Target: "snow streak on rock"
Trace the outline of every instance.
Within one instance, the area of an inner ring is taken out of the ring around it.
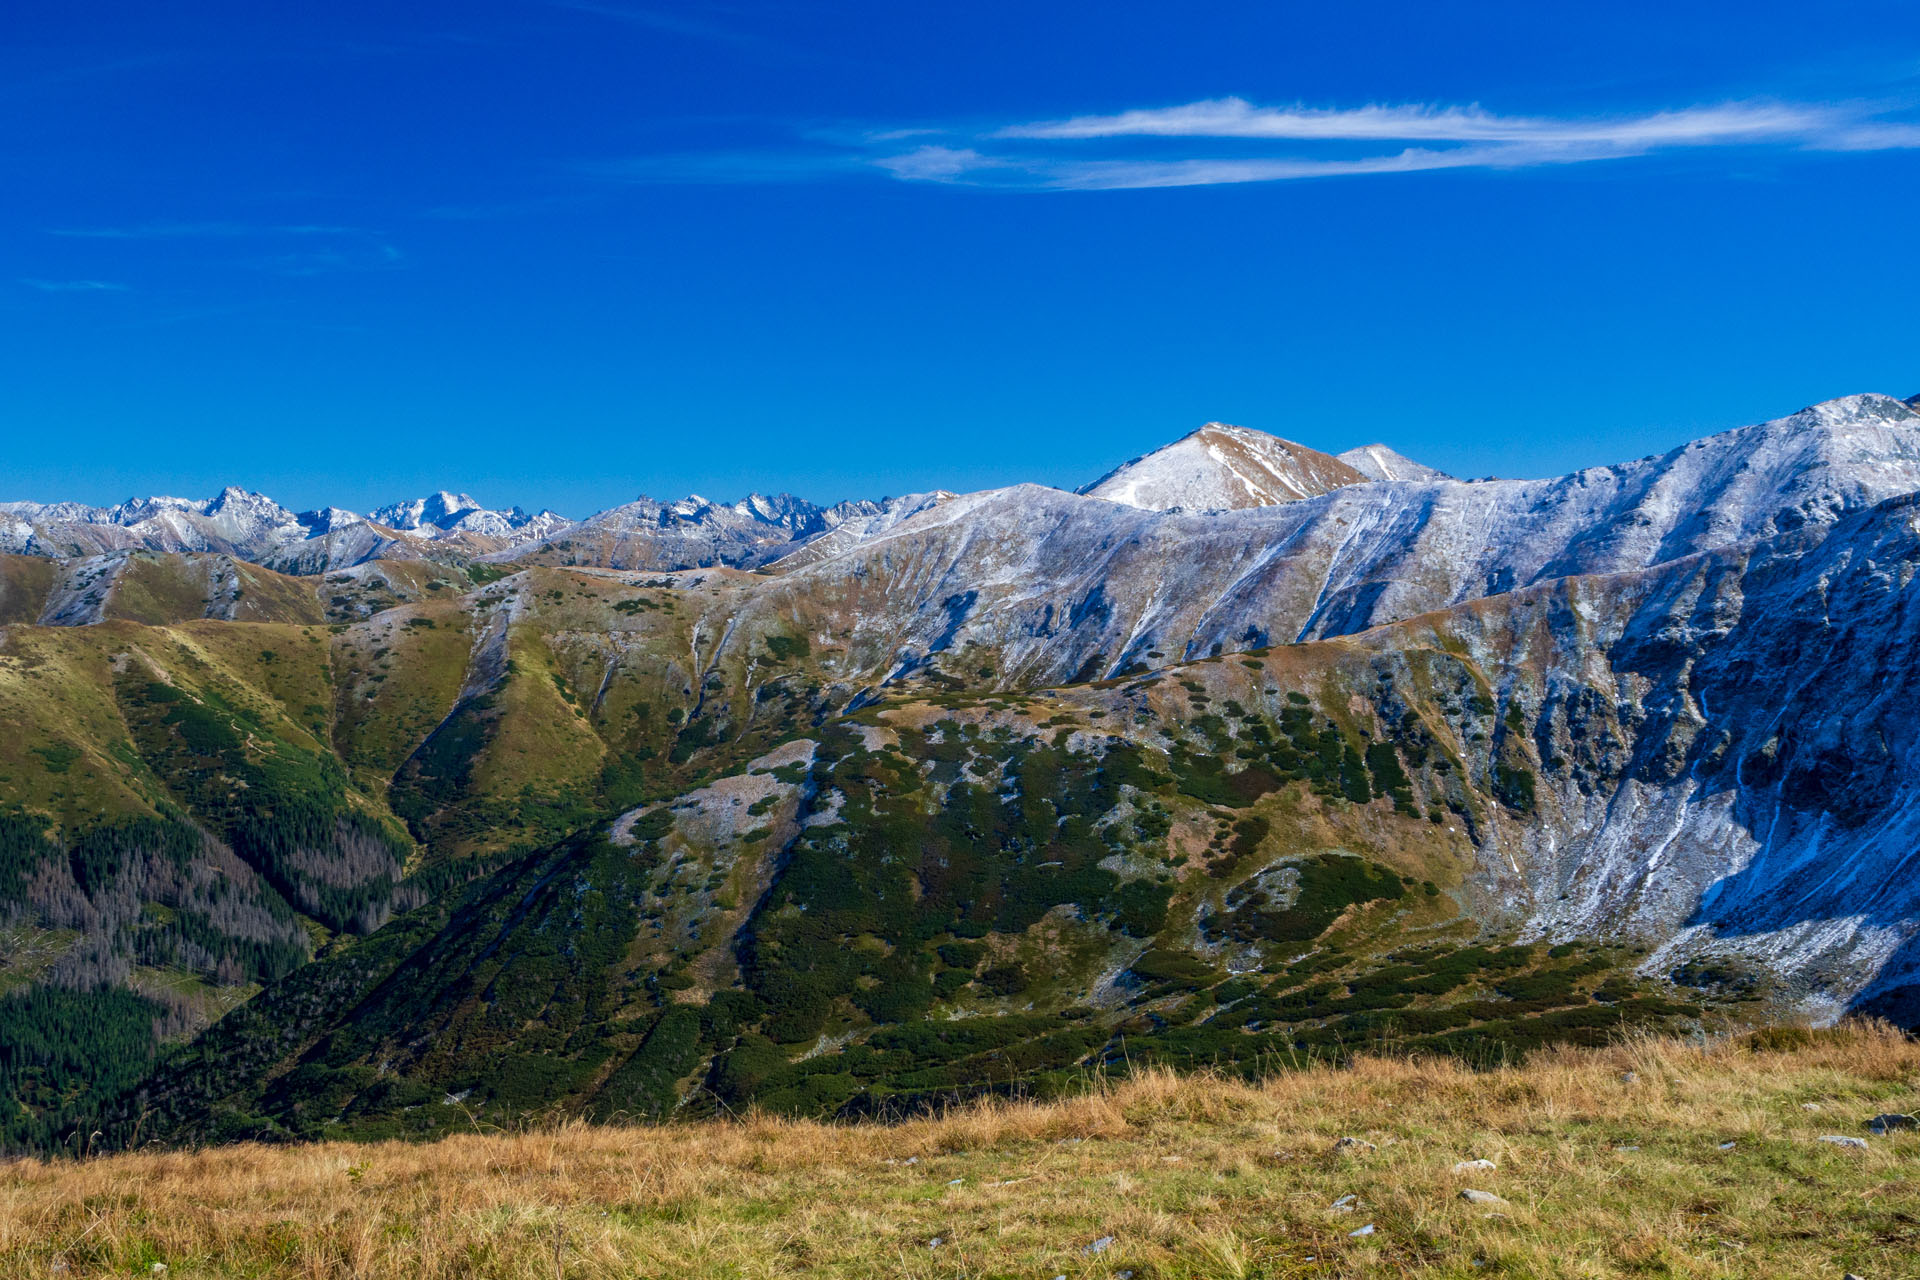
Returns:
[[[1081,491],[1089,496],[1129,506],[1158,510],[1216,511],[1273,505],[1320,495],[1340,486],[1364,481],[1369,477],[1342,460],[1262,432],[1220,423],[1208,423],[1197,431],[1153,453],[1130,461]]]

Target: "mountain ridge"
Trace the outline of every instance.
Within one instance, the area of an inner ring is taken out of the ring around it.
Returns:
[[[1255,508],[1165,511],[1034,485],[822,508],[788,497],[627,504],[584,535],[578,524],[477,556],[376,559],[299,577],[220,552],[125,550],[77,558],[0,556],[0,913],[30,946],[0,951],[0,976],[70,1020],[74,1001],[133,1000],[126,1017],[185,1035],[233,1011],[146,1080],[100,1074],[90,1118],[124,1087],[173,1139],[437,1131],[462,1114],[434,1100],[468,1090],[497,1123],[534,1109],[664,1114],[695,1100],[863,1115],[1116,1061],[1230,1062],[1389,1033],[1433,1051],[1487,1051],[1763,1008],[1825,1021],[1853,1009],[1920,1025],[1920,896],[1905,873],[1920,835],[1920,412],[1891,396],[1847,396],[1647,457],[1545,480],[1365,480]],[[0,1030],[0,1059],[27,1126],[82,1122]],[[452,492],[393,515],[446,531],[477,509]],[[253,510],[237,492],[208,521]]]
[[[220,553],[295,574],[319,573],[382,560],[429,560],[456,566],[474,560],[502,563],[528,559],[639,568],[760,567],[832,533],[841,547],[877,516],[922,503],[918,498],[846,501],[827,508],[789,495],[750,495],[736,503],[716,503],[694,496],[673,503],[644,498],[575,520],[514,507],[487,510],[469,496],[446,491],[382,507],[366,516],[333,506],[297,514],[261,494],[230,485],[213,499],[143,498],[102,508],[69,502],[0,501],[0,552],[57,558],[139,551]],[[1330,456],[1248,428],[1210,423],[1161,449],[1132,460],[1077,491],[1097,497],[1119,492],[1177,494],[1182,501],[1146,501],[1145,506],[1199,511],[1250,509],[1322,497],[1338,488],[1386,483],[1432,483],[1452,478],[1377,444]],[[1871,395],[1838,398],[1762,426],[1776,426],[1825,409],[1880,400],[1907,409],[1915,402]],[[1750,426],[1710,436],[1655,457],[1671,457],[1760,428]],[[1574,472],[1557,482],[1575,484],[1633,464]],[[1500,482],[1543,485],[1553,481]]]

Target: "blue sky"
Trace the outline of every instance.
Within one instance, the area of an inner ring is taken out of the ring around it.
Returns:
[[[1072,486],[1211,419],[1240,422],[1332,451],[1378,439],[1458,474],[1542,474],[1631,457],[1848,391],[1920,392],[1920,8],[1907,3],[1751,4],[680,4],[545,0],[286,5],[12,1],[1,38],[0,498],[112,500],[153,491],[198,496],[237,482],[297,506],[370,506],[441,486],[576,515],[635,496],[787,489],[820,500],[1030,480]]]

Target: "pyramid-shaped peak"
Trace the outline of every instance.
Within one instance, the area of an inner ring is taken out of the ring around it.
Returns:
[[[265,495],[250,491],[238,485],[227,485],[202,509],[206,516],[230,515],[265,516],[277,516],[287,514],[279,504]]]
[[[1416,461],[1380,442],[1344,451],[1335,456],[1374,481],[1432,481],[1452,478],[1444,472]]]
[[[1081,491],[1089,496],[1147,509],[1225,510],[1273,505],[1312,497],[1346,485],[1365,482],[1369,476],[1338,458],[1258,430],[1227,423],[1211,422],[1155,452],[1133,459]]]

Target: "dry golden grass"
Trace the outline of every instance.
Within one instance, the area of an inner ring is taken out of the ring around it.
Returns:
[[[1640,1040],[1605,1050],[1544,1054],[1523,1067],[1475,1073],[1448,1062],[1375,1060],[1278,1076],[1262,1085],[1151,1073],[1081,1097],[1046,1104],[983,1105],[900,1126],[840,1126],[770,1119],[646,1128],[563,1127],[527,1134],[462,1136],[428,1145],[247,1146],[8,1166],[0,1190],[0,1275],[147,1273],[164,1261],[168,1277],[1022,1276],[1027,1277],[1481,1276],[1892,1277],[1920,1276],[1920,1137],[1871,1137],[1865,1153],[1818,1142],[1823,1133],[1865,1136],[1864,1118],[1920,1103],[1920,1046],[1881,1026],[1852,1026],[1781,1050],[1755,1051],[1739,1041]],[[1470,1185],[1510,1200],[1500,1216],[1458,1195]],[[1456,1175],[1456,1161],[1493,1159],[1498,1172]],[[1377,1145],[1337,1154],[1335,1140],[1350,1133]],[[1359,1197],[1351,1214],[1329,1207],[1346,1194]]]

